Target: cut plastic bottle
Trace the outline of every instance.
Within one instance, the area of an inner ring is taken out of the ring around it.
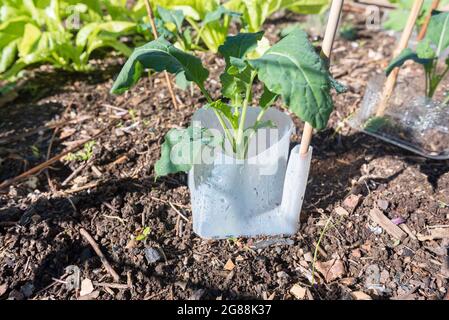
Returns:
[[[250,141],[248,155],[245,160],[238,159],[219,150],[214,156],[213,163],[205,164],[195,164],[189,173],[189,185],[192,207],[194,232],[204,238],[221,238],[266,235],[290,235],[296,233],[299,223],[299,218],[307,182],[312,153],[312,147],[305,156],[299,156],[299,145],[292,149],[289,156],[290,139],[294,126],[292,121],[288,115],[275,109],[269,109],[262,120],[271,120],[276,128],[260,128]],[[200,121],[202,127],[222,130],[212,110],[200,109],[194,114],[193,121]],[[246,127],[254,123],[261,109],[256,107],[247,109]]]

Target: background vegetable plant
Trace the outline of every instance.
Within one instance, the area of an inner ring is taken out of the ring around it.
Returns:
[[[95,50],[106,47],[112,48],[125,55],[129,55],[132,50],[119,39],[123,36],[136,33],[136,22],[131,21],[137,17],[132,17],[127,12],[126,1],[112,0],[96,0],[81,2],[70,0],[4,0],[0,8],[0,74],[3,79],[9,79],[28,66],[37,64],[48,63],[56,67],[72,71],[86,71],[90,69],[89,58]]]
[[[217,49],[226,61],[226,69],[220,77],[222,86],[221,97],[215,98],[208,92],[205,86],[209,73],[203,66],[200,59],[179,49],[164,39],[158,39],[136,49],[123,67],[110,92],[117,94],[123,93],[138,82],[146,69],[153,69],[159,72],[165,70],[176,75],[182,74],[187,80],[196,83],[207,101],[206,107],[212,109],[224,130],[224,137],[217,139],[209,134],[207,128],[172,129],[167,134],[161,149],[161,159],[154,165],[158,176],[190,169],[194,160],[202,145],[216,146],[227,141],[231,147],[231,153],[238,158],[246,158],[248,143],[252,133],[263,127],[272,126],[270,122],[263,119],[266,110],[280,97],[288,108],[303,120],[308,122],[318,129],[325,127],[333,107],[330,88],[343,89],[329,74],[327,61],[323,60],[309,41],[305,32],[299,29],[295,29],[265,52],[258,52],[258,41],[263,37],[263,32],[243,33],[227,37],[225,43]],[[257,79],[264,84],[264,90],[258,103],[262,110],[257,119],[248,129],[244,127],[247,111],[253,101],[253,84]],[[173,163],[170,155],[172,148],[181,148],[188,157],[180,164]]]
[[[414,1],[406,0],[389,0],[390,3],[396,5],[396,9],[389,12],[388,16],[383,25],[386,29],[391,30],[398,31],[402,31],[404,28],[412,7]],[[424,23],[426,17],[430,12],[432,0],[425,0],[421,13],[417,21],[417,25],[420,26]],[[449,4],[449,0],[441,0],[440,5],[442,7]]]
[[[449,12],[437,12],[432,16],[425,38],[417,45],[416,52],[409,48],[406,49],[391,62],[386,71],[388,75],[394,68],[402,66],[407,60],[412,60],[420,64],[424,67],[426,77],[425,81],[426,87],[426,93],[427,97],[432,98],[441,82],[449,72],[449,57],[442,57],[442,55],[449,46]],[[439,71],[439,63],[440,59],[443,59],[445,65],[442,71]]]
[[[250,32],[255,32],[261,29],[263,24],[267,18],[276,12],[283,9],[287,9],[297,13],[306,14],[316,14],[323,13],[330,3],[330,0],[231,0],[224,5],[234,11],[242,13],[244,25],[244,30]]]
[[[0,79],[12,79],[23,69],[33,65],[50,64],[57,68],[73,71],[88,71],[92,69],[89,60],[94,52],[102,48],[111,48],[128,57],[132,51],[122,40],[124,36],[131,36],[134,43],[146,42],[152,39],[150,27],[143,0],[132,1],[122,0],[3,0],[0,6]],[[226,39],[232,19],[239,19],[245,31],[252,32],[260,29],[266,18],[278,10],[287,9],[302,13],[320,13],[328,6],[329,0],[271,0],[267,1],[253,0],[232,0],[223,2],[219,0],[151,0],[157,10],[157,25],[160,35],[172,42],[183,51],[205,50],[217,52],[219,47]]]

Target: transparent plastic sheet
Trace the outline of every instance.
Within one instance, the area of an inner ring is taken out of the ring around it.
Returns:
[[[192,207],[194,232],[204,238],[221,238],[264,235],[294,234],[297,230],[299,222],[299,218],[307,182],[312,153],[312,149],[304,156],[299,156],[299,145],[292,149],[289,156],[290,139],[294,126],[288,115],[275,109],[269,109],[264,116],[264,120],[270,120],[274,123],[279,134],[274,138],[267,133],[269,129],[262,128],[258,130],[256,135],[251,140],[247,160],[238,160],[218,150],[212,164],[195,164],[189,173],[189,185]],[[212,110],[200,109],[194,114],[193,121],[200,121],[202,126],[208,128],[221,129]],[[255,120],[261,108],[248,108],[246,127]]]
[[[400,79],[397,84],[394,93],[389,102],[384,117],[380,118],[375,116],[377,108],[381,98],[384,83],[386,79],[384,75],[377,75],[369,81],[361,107],[356,114],[350,118],[349,124],[354,128],[425,157],[444,160],[449,158],[449,106],[439,102],[430,100],[424,96],[422,88],[418,87],[416,79],[421,79],[417,77],[406,79]]]

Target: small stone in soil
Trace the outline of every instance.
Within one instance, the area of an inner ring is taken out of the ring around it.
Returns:
[[[160,260],[161,258],[161,257],[157,249],[151,247],[149,248],[145,248],[144,251],[145,256],[149,264],[152,264]]]
[[[33,293],[34,291],[34,285],[31,283],[29,282],[25,284],[20,288],[21,293],[24,295],[25,299],[26,298],[30,297]]]
[[[377,202],[378,207],[383,210],[387,210],[389,205],[389,202],[385,200],[381,199],[378,199]]]
[[[343,202],[343,206],[352,211],[356,208],[360,201],[361,196],[360,194],[358,195],[350,194]]]
[[[80,296],[83,296],[91,294],[94,290],[94,288],[93,284],[91,280],[86,278],[82,280],[81,285]]]

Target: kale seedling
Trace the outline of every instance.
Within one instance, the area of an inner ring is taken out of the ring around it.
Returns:
[[[416,52],[409,48],[406,49],[399,54],[389,65],[386,70],[387,75],[395,68],[403,65],[408,60],[412,60],[422,65],[424,68],[426,76],[426,93],[427,97],[432,98],[441,82],[448,73],[449,71],[449,56],[445,58],[445,67],[442,72],[438,72],[438,65],[439,59],[444,51],[449,47],[449,12],[435,12],[431,19],[425,38],[417,45]]]
[[[289,110],[319,130],[325,127],[333,107],[332,99],[330,93],[331,87],[341,92],[342,88],[331,76],[328,70],[328,63],[318,55],[309,41],[305,32],[297,28],[262,54],[258,44],[264,32],[243,33],[227,37],[225,43],[219,47],[218,51],[225,58],[226,67],[220,78],[222,86],[220,97],[214,98],[208,91],[205,86],[209,73],[203,66],[200,59],[177,48],[164,39],[160,38],[136,49],[123,67],[110,92],[117,94],[123,93],[138,82],[146,69],[153,69],[160,72],[165,70],[177,76],[181,75],[196,84],[207,101],[206,107],[212,109],[223,129],[224,137],[213,137],[207,128],[189,127],[185,129],[172,129],[166,135],[161,150],[161,158],[155,165],[155,171],[157,176],[183,171],[188,172],[200,152],[202,146],[215,146],[227,144],[232,147],[228,151],[237,158],[242,159],[246,157],[249,140],[253,133],[262,127],[272,126],[271,122],[263,119],[268,108],[280,97]],[[257,80],[264,84],[264,90],[257,103],[262,109],[256,121],[248,128],[244,127],[248,109],[253,101],[253,84]],[[189,150],[181,153],[187,157],[181,161],[173,162],[169,155],[174,151]]]

